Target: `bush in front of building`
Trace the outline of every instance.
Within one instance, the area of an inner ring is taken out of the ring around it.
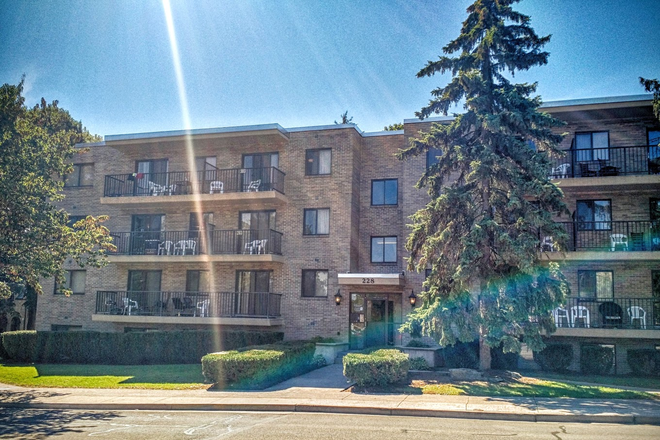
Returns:
[[[478,341],[464,343],[459,341],[455,345],[444,347],[441,352],[445,368],[462,368],[479,369],[479,345]]]
[[[627,352],[627,362],[634,375],[643,376],[660,376],[660,351],[653,349],[629,349]]]
[[[212,383],[221,388],[232,386],[239,388],[250,389],[264,388],[318,367],[318,362],[314,361],[315,344],[308,341],[290,341],[253,347],[247,349],[208,354],[202,357],[202,372],[207,382]]]
[[[519,353],[504,353],[501,345],[497,347],[493,347],[490,349],[491,357],[491,369],[496,370],[516,370],[518,366]]]
[[[421,357],[415,357],[409,359],[409,369],[412,370],[417,370],[426,371],[431,370],[431,368],[425,358]]]
[[[410,366],[409,355],[395,349],[382,349],[367,353],[349,353],[343,357],[343,374],[359,386],[384,386],[388,384],[400,382],[406,379]]]
[[[235,349],[251,345],[259,345],[280,341],[284,338],[282,332],[245,332],[239,331],[216,333],[212,331],[166,331],[119,333],[107,333],[83,331],[69,332],[16,331],[3,333],[1,342],[10,359],[20,362],[99,364],[121,364],[119,365],[197,363],[204,354],[215,351]]]
[[[597,345],[585,345],[581,347],[580,360],[580,369],[583,374],[590,374],[599,375],[608,374],[612,368],[614,360],[614,351],[609,347],[605,347]]]
[[[536,362],[544,371],[565,372],[571,364],[573,357],[573,347],[569,344],[549,344],[542,351],[534,352],[533,357]]]

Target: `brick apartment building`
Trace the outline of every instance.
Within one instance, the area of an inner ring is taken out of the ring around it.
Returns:
[[[424,274],[407,272],[404,262],[407,218],[428,201],[427,193],[413,188],[431,156],[402,162],[393,157],[420,130],[428,129],[432,121],[405,120],[403,131],[363,133],[353,124],[284,129],[277,124],[194,130],[188,136],[182,131],[106,136],[104,142],[85,145],[90,151],[76,158],[75,171],[67,182],[63,206],[73,218],[105,214],[117,248],[106,268],[82,270],[67,262],[67,283],[74,293],[70,298],[59,294],[53,283],[45,283],[37,314],[37,330],[143,331],[153,329],[224,329],[234,327],[283,331],[288,339],[322,336],[349,341],[352,348],[403,342],[396,329],[410,310],[410,295],[421,290]],[[561,130],[569,133],[562,146],[568,153],[553,164],[551,176],[565,193],[572,218],[560,218],[571,237],[567,253],[556,252],[552,237],[541,236],[539,248],[545,260],[565,260],[565,273],[572,285],[572,298],[554,314],[559,330],[551,337],[575,344],[576,360],[582,344],[608,344],[616,350],[617,373],[627,372],[625,352],[628,347],[660,347],[660,152],[657,146],[660,129],[648,96],[549,102],[543,108],[568,123]]]

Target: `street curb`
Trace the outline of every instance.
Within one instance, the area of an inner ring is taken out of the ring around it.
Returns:
[[[370,406],[351,407],[332,405],[287,404],[214,404],[210,403],[190,404],[178,404],[136,403],[132,404],[122,403],[79,404],[65,403],[6,403],[0,402],[0,408],[19,408],[65,410],[93,410],[97,411],[126,410],[159,411],[167,410],[174,411],[245,411],[278,412],[325,413],[368,415],[408,416],[419,417],[453,418],[537,422],[592,423],[636,424],[660,425],[660,416],[647,416],[627,414],[524,414],[481,411],[463,411],[404,408],[393,408]]]

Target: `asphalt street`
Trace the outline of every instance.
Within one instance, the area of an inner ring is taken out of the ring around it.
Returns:
[[[648,425],[595,424],[583,423],[516,422],[473,419],[430,418],[364,415],[256,412],[132,411],[66,411],[8,408],[0,412],[0,439],[87,439],[91,437],[134,440],[151,439],[218,439],[222,438],[258,440],[262,439],[313,440],[329,439],[336,440],[431,439],[473,440],[500,439],[541,439],[564,440],[596,439],[601,440],[660,439],[660,427]]]

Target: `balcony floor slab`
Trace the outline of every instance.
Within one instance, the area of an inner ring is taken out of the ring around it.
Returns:
[[[242,317],[207,317],[185,316],[159,316],[137,315],[92,314],[92,321],[131,324],[163,324],[186,325],[221,325],[273,327],[283,325],[282,318]]]
[[[232,254],[210,255],[205,254],[203,255],[109,255],[109,261],[116,264],[125,263],[207,263],[225,263],[229,264],[240,263],[284,263],[285,259],[282,255],[270,254]]]

